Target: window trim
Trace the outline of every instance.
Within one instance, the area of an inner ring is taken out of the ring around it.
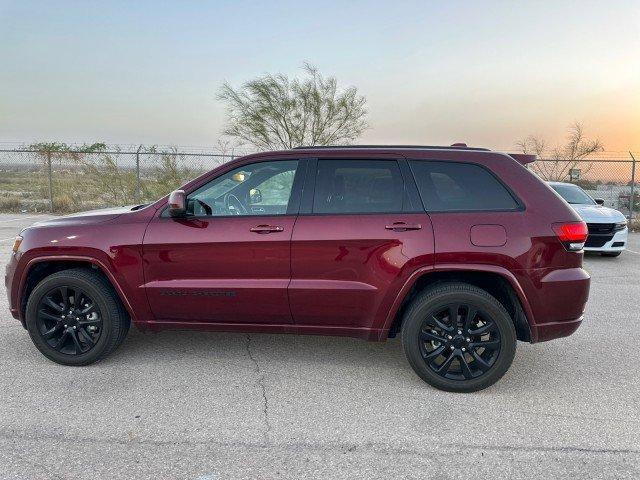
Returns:
[[[405,157],[399,160],[400,168],[404,183],[404,191],[406,199],[411,205],[405,205],[403,200],[403,213],[425,213],[424,207],[413,173],[410,168],[409,162]]]
[[[287,161],[297,161],[298,163],[287,208],[287,212],[283,214],[278,214],[260,215],[256,214],[246,215],[190,215],[182,217],[171,217],[168,213],[168,204],[161,209],[157,218],[164,219],[179,220],[229,218],[233,219],[250,218],[281,217],[290,217],[299,215],[304,182],[307,175],[307,170],[308,158],[275,158],[273,159],[261,159],[258,161],[244,163],[228,170],[185,192],[188,201],[189,196],[209,183],[234,170],[259,163],[263,163]]]
[[[326,216],[383,215],[388,215],[414,213],[424,213],[423,210],[409,209],[406,200],[409,200],[407,189],[407,179],[403,171],[402,164],[404,157],[397,157],[318,157],[308,158],[307,173],[303,190],[303,196],[298,215],[303,216]],[[318,163],[320,160],[327,161],[380,161],[395,162],[398,168],[403,183],[402,208],[398,211],[370,212],[313,212],[313,207],[318,170]],[[418,204],[417,208],[421,208]]]
[[[489,168],[485,165],[476,162],[452,160],[432,159],[433,158],[425,159],[408,158],[407,162],[417,189],[424,211],[429,214],[454,213],[480,213],[485,212],[489,213],[510,212],[521,212],[526,210],[526,206],[509,186],[504,182]],[[429,210],[417,184],[418,184],[415,172],[412,165],[413,162],[423,162],[453,164],[460,164],[473,165],[479,167],[484,170],[502,186],[516,203],[516,207],[512,208],[494,209],[476,209],[454,210]]]

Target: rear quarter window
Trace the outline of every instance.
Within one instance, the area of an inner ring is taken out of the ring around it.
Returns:
[[[488,170],[478,165],[458,162],[418,161],[410,161],[411,168],[426,211],[468,211],[515,210],[519,208],[519,204],[506,187]]]

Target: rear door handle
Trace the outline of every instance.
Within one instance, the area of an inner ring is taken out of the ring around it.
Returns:
[[[265,234],[277,232],[281,232],[285,229],[284,228],[280,226],[263,225],[259,225],[251,228],[250,231],[256,233],[261,234]]]
[[[398,231],[419,230],[422,228],[421,224],[408,224],[404,222],[394,222],[393,224],[384,226],[386,227],[384,228],[388,230]]]

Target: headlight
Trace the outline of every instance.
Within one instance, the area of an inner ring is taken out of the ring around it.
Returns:
[[[12,250],[15,254],[18,250],[23,240],[23,237],[19,235],[15,238],[13,246]]]
[[[616,223],[614,229],[615,231],[619,231],[623,230],[627,227],[627,223],[625,220],[624,222],[620,222]]]

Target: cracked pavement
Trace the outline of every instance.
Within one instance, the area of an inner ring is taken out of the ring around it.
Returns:
[[[255,373],[259,376],[257,382],[261,390],[263,399],[263,414],[265,427],[264,430],[264,443],[269,444],[269,434],[271,427],[269,420],[268,404],[268,400],[266,392],[265,380],[265,376],[262,372],[258,362],[251,352],[251,334],[246,334],[246,342],[247,354],[255,366]]]
[[[420,381],[405,361],[399,341],[372,343],[346,338],[202,332],[131,333],[117,352],[97,365],[79,368],[54,365],[38,352],[21,326],[10,316],[4,294],[0,300],[0,479],[192,479],[196,480],[296,478],[457,478],[469,476],[500,478],[640,478],[640,411],[637,343],[640,339],[640,253],[627,252],[615,260],[589,256],[585,263],[593,278],[585,324],[571,337],[537,345],[519,344],[514,364],[499,383],[479,393],[463,395],[437,391]],[[7,260],[13,234],[38,218],[0,214],[0,266]],[[640,252],[640,234],[632,235],[630,249]]]

